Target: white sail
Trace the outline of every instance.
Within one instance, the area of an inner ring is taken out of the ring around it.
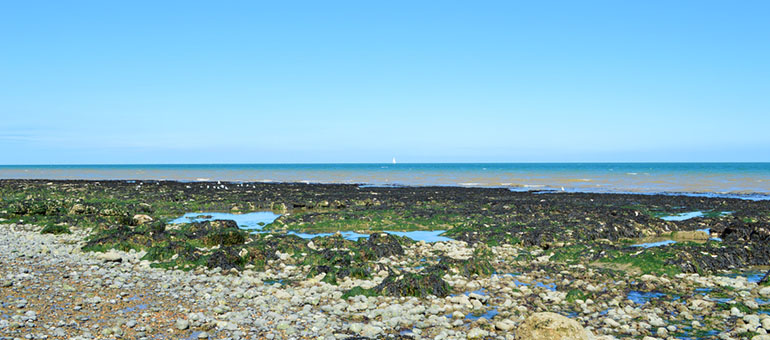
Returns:
[[[392,164],[396,164],[396,159],[397,158],[393,157],[392,162]]]

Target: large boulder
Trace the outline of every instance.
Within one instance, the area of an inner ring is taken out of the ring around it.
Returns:
[[[561,340],[589,340],[589,335],[580,324],[573,320],[558,314],[549,312],[542,312],[533,314],[520,324],[516,332],[516,339],[521,340],[538,340],[542,339]]]

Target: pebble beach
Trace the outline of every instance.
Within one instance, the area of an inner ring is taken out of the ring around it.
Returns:
[[[275,278],[297,279],[297,268],[288,261],[277,261],[274,272],[255,272],[247,269],[237,274],[224,274],[219,270],[179,271],[150,268],[142,253],[132,252],[84,253],[80,250],[86,231],[78,231],[65,235],[40,235],[40,227],[32,225],[0,224],[0,297],[2,301],[0,328],[1,339],[297,339],[394,338],[463,339],[468,338],[517,339],[516,330],[528,317],[538,312],[558,311],[572,305],[580,311],[573,318],[586,338],[607,339],[630,336],[647,339],[668,339],[667,334],[687,326],[693,331],[704,328],[706,321],[721,320],[724,331],[707,335],[719,339],[740,339],[748,329],[758,333],[753,340],[770,338],[770,316],[766,314],[747,314],[738,309],[716,310],[711,297],[695,293],[681,301],[640,304],[627,298],[625,293],[630,282],[609,282],[583,268],[556,274],[538,271],[517,275],[498,275],[470,280],[458,276],[446,278],[453,285],[469,292],[441,298],[369,297],[359,296],[341,300],[344,290],[354,286],[371,287],[383,280],[387,272],[378,273],[370,280],[346,280],[337,285],[324,284],[318,277],[298,280],[298,284],[286,287],[278,282],[266,282]],[[670,278],[647,275],[640,278],[644,284],[683,292],[712,287],[729,287],[733,298],[751,306],[770,299],[770,289],[748,281],[745,277],[701,276],[694,274],[681,274]],[[470,256],[471,251],[463,241],[429,243],[419,242],[407,250],[406,256],[386,259],[408,265],[409,258],[424,252],[443,252],[456,257]],[[566,300],[567,291],[573,288],[604,291],[601,301]],[[501,262],[516,257],[516,247],[504,246],[493,249]],[[546,255],[536,259],[542,265],[549,265]]]

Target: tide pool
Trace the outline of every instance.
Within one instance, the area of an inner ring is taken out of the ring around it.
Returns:
[[[657,292],[650,292],[630,291],[627,296],[627,298],[637,304],[644,304],[648,302],[653,299],[664,297],[666,296],[666,294]]]
[[[216,220],[231,220],[235,221],[239,228],[247,230],[261,230],[263,226],[273,222],[281,215],[270,212],[257,212],[238,214],[215,212],[203,212],[199,213],[187,213],[176,219],[169,221],[169,223],[174,224],[197,222]]]
[[[682,221],[694,218],[707,216],[710,217],[715,216],[724,216],[728,215],[732,213],[731,211],[723,211],[718,213],[712,212],[694,211],[692,212],[687,212],[673,215],[665,216],[661,217],[662,220],[669,221]]]
[[[216,212],[199,212],[187,213],[180,217],[168,222],[171,224],[176,224],[218,220],[231,220],[235,221],[239,228],[245,230],[260,232],[265,225],[272,223],[281,216],[270,211],[239,214]],[[444,230],[437,230],[433,231],[411,231],[407,232],[393,231],[382,231],[395,236],[407,237],[413,240],[431,243],[435,242],[452,241],[453,239],[439,235],[445,232]],[[306,239],[311,239],[317,237],[331,236],[335,233],[305,233],[290,231],[286,234],[297,236]],[[361,238],[368,238],[370,234],[364,234],[351,231],[342,231],[340,233],[344,239],[355,241]]]
[[[676,241],[670,240],[666,240],[662,241],[655,242],[636,244],[632,245],[632,247],[636,247],[647,248],[662,246],[668,245],[676,243]]]
[[[682,221],[693,218],[700,217],[704,216],[704,213],[700,211],[695,211],[693,212],[688,212],[675,215],[661,217],[661,220],[662,219],[666,221]]]

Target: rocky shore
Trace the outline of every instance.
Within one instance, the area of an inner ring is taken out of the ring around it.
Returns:
[[[757,283],[767,266],[770,210],[767,202],[675,196],[516,193],[494,189],[434,188],[363,188],[346,185],[145,182],[31,181],[0,181],[0,340],[11,339],[445,339],[770,339],[770,286]],[[169,221],[188,212],[224,211],[236,213],[266,210],[266,206],[282,215],[277,222],[264,226],[271,232],[249,233],[229,219],[176,224]],[[397,227],[407,230],[445,230],[456,240],[428,243],[381,232]],[[333,228],[367,233],[369,237],[354,241],[335,235],[305,239],[285,233],[290,230],[307,231]],[[703,211],[696,218],[667,220],[660,217],[695,210]]]
[[[767,339],[770,319],[766,313],[746,312],[770,299],[770,288],[748,282],[745,277],[703,276],[696,274],[680,274],[673,277],[641,276],[635,281],[611,279],[600,273],[578,266],[555,272],[544,270],[552,265],[545,254],[537,259],[538,265],[528,273],[481,276],[469,280],[460,275],[446,275],[446,279],[460,293],[441,297],[341,296],[352,287],[374,287],[385,279],[387,272],[376,273],[370,280],[346,279],[335,285],[323,282],[321,277],[298,277],[296,267],[279,260],[274,267],[280,269],[258,272],[247,269],[236,274],[223,274],[219,269],[184,272],[150,267],[141,252],[85,253],[81,251],[87,231],[79,230],[63,235],[40,234],[41,227],[30,225],[0,225],[0,316],[1,339],[102,339],[106,338],[147,339],[291,339],[314,338],[340,339],[356,337],[399,337],[439,339],[525,339],[528,319],[540,312],[567,314],[574,323],[572,333],[592,338],[638,337],[664,339],[680,336],[729,339],[735,338]],[[423,253],[443,252],[459,258],[473,253],[466,243],[457,241],[430,244],[415,243],[402,255],[387,259],[406,265]],[[646,288],[679,294],[676,299],[664,296],[645,303],[629,300],[628,290]],[[500,261],[513,261],[522,250],[503,245],[492,249]],[[596,299],[579,299],[575,293],[602,292]],[[295,280],[291,285],[274,281]],[[713,291],[726,292],[715,298]],[[729,300],[725,307],[719,302]]]

